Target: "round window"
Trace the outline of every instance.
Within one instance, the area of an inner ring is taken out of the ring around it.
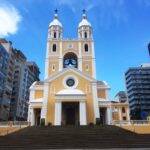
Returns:
[[[71,87],[74,86],[75,82],[74,79],[70,78],[66,81],[67,86]]]

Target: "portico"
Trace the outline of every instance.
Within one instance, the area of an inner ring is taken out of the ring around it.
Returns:
[[[68,125],[66,124],[74,125],[78,125],[76,124],[83,125],[87,125],[86,107],[86,99],[85,95],[82,91],[73,89],[74,90],[68,89],[66,89],[61,91],[56,94],[55,111],[55,125]],[[69,121],[69,117],[66,116],[68,116],[67,113],[73,114],[72,115],[71,121],[70,119]]]

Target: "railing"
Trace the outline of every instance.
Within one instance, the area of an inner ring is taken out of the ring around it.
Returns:
[[[119,126],[124,125],[150,125],[150,120],[131,120],[129,121],[113,121],[112,124],[115,125],[121,125]]]
[[[3,121],[1,122],[0,123],[0,127],[21,127],[19,128],[25,127],[30,125],[30,123],[26,121]]]

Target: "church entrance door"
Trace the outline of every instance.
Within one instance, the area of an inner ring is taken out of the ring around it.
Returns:
[[[103,107],[101,108],[100,109],[100,116],[101,122],[102,124],[106,124],[106,112],[107,108]]]
[[[79,103],[77,102],[63,102],[62,105],[62,124],[65,125],[77,125],[79,122]]]
[[[36,108],[35,110],[34,108],[35,118],[35,125],[38,126],[40,125],[40,122],[41,110],[40,108]]]

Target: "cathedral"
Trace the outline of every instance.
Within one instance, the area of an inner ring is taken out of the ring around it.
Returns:
[[[100,81],[96,80],[96,65],[94,44],[92,26],[88,20],[87,15],[85,11],[83,11],[82,18],[78,26],[78,37],[75,39],[63,39],[63,26],[59,19],[57,11],[55,11],[54,17],[53,21],[49,24],[48,33],[46,54],[45,63],[45,76],[44,81],[35,82],[30,88],[30,96],[28,114],[28,120],[32,126],[34,125],[38,125],[42,122],[46,125],[52,124],[56,126],[65,125],[87,125],[91,123],[95,124],[99,122],[109,125],[116,121],[121,121],[130,120],[128,103],[125,103],[110,101],[109,96],[108,97],[110,88],[106,81]]]

